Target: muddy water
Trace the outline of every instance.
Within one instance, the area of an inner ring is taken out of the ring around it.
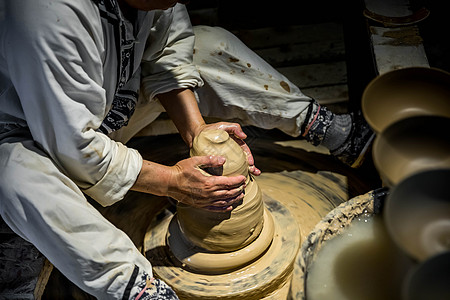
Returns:
[[[396,300],[401,298],[401,288],[403,279],[413,264],[412,260],[396,247],[387,232],[381,217],[372,215],[362,216],[354,220],[346,229],[327,242],[319,251],[308,272],[306,295],[308,300],[346,300],[373,299]]]

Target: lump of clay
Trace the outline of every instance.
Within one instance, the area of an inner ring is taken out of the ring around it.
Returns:
[[[224,164],[222,169],[206,169],[211,174],[215,175],[234,176],[241,175],[248,176],[248,163],[245,154],[239,145],[234,140],[230,138],[229,134],[225,131],[216,129],[218,130],[207,130],[202,132],[194,139],[190,154],[192,156],[203,156],[214,155],[226,157],[226,161]]]
[[[263,219],[264,207],[259,187],[250,177],[248,170],[248,165],[246,155],[238,144],[223,130],[208,130],[202,132],[195,138],[191,152],[191,156],[215,155],[225,156],[226,160],[222,170],[206,170],[213,174],[228,176],[235,176],[241,174],[247,177],[247,185],[244,198],[231,212],[213,212],[195,208],[180,203],[177,208],[177,218],[180,229],[186,239],[191,243],[206,250],[218,252],[228,252],[235,251],[246,246],[258,237],[263,227]]]

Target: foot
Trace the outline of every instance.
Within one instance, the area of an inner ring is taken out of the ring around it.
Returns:
[[[163,281],[158,279],[147,280],[145,285],[137,296],[131,298],[137,300],[179,300],[179,299],[173,290]]]
[[[352,128],[350,133],[346,141],[339,147],[331,152],[334,157],[353,168],[357,168],[360,167],[364,160],[365,156],[369,151],[370,147],[375,136],[375,134],[370,127],[363,117],[360,111],[355,114],[351,113],[352,119]]]

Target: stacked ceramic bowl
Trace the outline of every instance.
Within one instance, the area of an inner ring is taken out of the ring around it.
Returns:
[[[391,71],[377,77],[365,89],[362,99],[362,108],[365,118],[377,135],[374,142],[372,152],[374,163],[384,184],[391,189],[386,201],[383,215],[389,234],[401,249],[417,261],[417,266],[405,280],[403,296],[406,300],[421,299],[450,299],[450,131],[450,73],[434,68],[413,67]]]

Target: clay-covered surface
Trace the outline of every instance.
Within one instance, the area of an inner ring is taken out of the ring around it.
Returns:
[[[335,160],[322,148],[316,148],[298,139],[291,138],[273,131],[262,131],[251,128],[243,128],[249,136],[246,141],[253,153],[256,162],[256,166],[262,170],[262,174],[256,178],[263,194],[279,201],[287,208],[299,225],[300,236],[301,242],[324,216],[341,203],[380,186],[378,175],[374,170],[370,157],[366,158],[365,164],[359,169],[355,170],[343,165]],[[138,248],[142,249],[145,234],[153,217],[165,208],[174,209],[173,201],[164,197],[159,197],[132,192],[124,200],[106,208],[96,206],[111,222],[129,235]],[[178,134],[161,136],[136,138],[130,142],[129,146],[138,149],[142,154],[144,158],[170,165],[182,159],[189,157],[189,150]],[[69,282],[55,269],[46,288],[46,299],[56,299],[52,296],[64,295],[65,299],[94,299]],[[294,268],[294,279],[298,274],[299,266],[297,257]],[[282,299],[287,292],[271,295],[277,299]]]

